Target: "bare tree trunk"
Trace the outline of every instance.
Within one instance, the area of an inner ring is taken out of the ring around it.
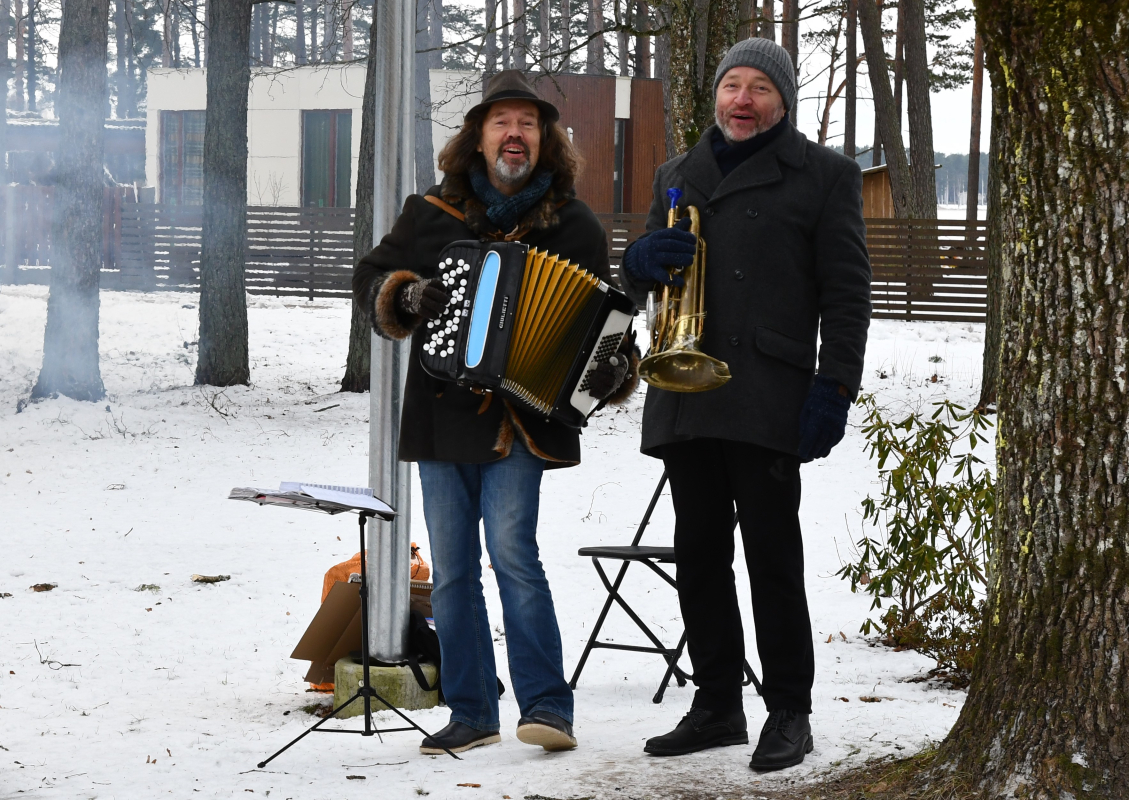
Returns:
[[[485,74],[492,74],[498,72],[498,56],[497,17],[497,0],[486,0],[485,7],[486,38],[485,45]]]
[[[373,214],[375,127],[375,93],[377,77],[374,58],[378,40],[376,24],[370,29],[365,88],[362,103],[362,120],[360,137],[354,224],[354,264],[374,248]],[[370,389],[371,332],[369,310],[354,300],[352,309],[346,370],[341,382],[341,392],[364,392]]]
[[[171,14],[173,0],[162,0],[162,47],[161,66],[166,68],[173,67],[172,52],[172,12]]]
[[[781,45],[788,53],[791,59],[795,73],[798,77],[799,49],[799,15],[800,5],[799,0],[783,0],[781,31]],[[788,110],[790,118],[795,125],[798,115],[798,94],[797,102],[793,103],[793,107]]]
[[[972,82],[972,106],[967,189],[966,196],[966,219],[971,222],[977,221],[978,215],[981,127],[983,96],[983,72],[984,62],[982,38],[979,34],[975,37]]]
[[[672,110],[671,61],[671,36],[669,29],[655,39],[655,78],[662,81],[663,93],[663,111],[665,139],[665,157],[667,161],[677,155],[674,132],[674,118]],[[663,28],[671,24],[672,11],[669,2],[662,2],[654,8],[656,27]]]
[[[0,99],[0,188],[8,183],[7,178],[7,91],[8,83],[11,73],[11,63],[8,56],[9,35],[10,33],[9,22],[11,14],[11,0],[0,0],[0,89],[4,95]],[[0,266],[0,274],[4,273],[4,266]]]
[[[561,12],[561,58],[560,71],[567,74],[570,70],[572,61],[571,16],[572,15],[570,0],[560,0]],[[487,0],[488,5],[492,0]]]
[[[114,17],[115,51],[116,60],[115,83],[116,93],[115,116],[119,118],[124,118],[123,110],[123,93],[125,80],[126,58],[126,37],[125,4],[128,0],[116,0]],[[5,33],[3,47],[6,60],[7,37]],[[2,84],[6,87],[6,81]],[[4,0],[6,5],[8,0]]]
[[[214,0],[203,0],[204,6],[204,21],[202,34],[203,44],[203,66],[206,68],[208,64],[208,33],[210,29],[211,21],[211,8]]]
[[[25,47],[26,23],[24,16],[22,0],[15,0],[15,9],[14,13],[15,21],[15,49],[16,61],[13,84],[13,110],[20,111],[25,110],[25,78],[26,68]]]
[[[714,122],[713,76],[725,52],[736,42],[739,0],[676,0],[671,3],[672,16],[671,29],[679,33],[670,37],[671,56],[670,62],[671,111],[675,152],[680,153],[694,146],[705,129]]]
[[[634,77],[651,78],[651,36],[638,35],[635,42]],[[651,30],[649,5],[647,0],[635,0],[635,27],[637,31],[647,31]]]
[[[905,24],[906,6],[904,2],[899,2],[896,9],[897,19],[895,36],[894,55],[894,70],[893,74],[895,107],[900,127],[904,118],[903,90],[905,77]]]
[[[857,110],[857,67],[858,63],[857,42],[857,0],[847,0],[846,41],[846,104],[844,118],[844,130],[843,153],[853,160],[856,156]]]
[[[997,380],[999,373],[1001,318],[1000,300],[1002,293],[1002,281],[1004,237],[1005,233],[1003,226],[1004,213],[1001,189],[1003,182],[1003,162],[1000,151],[1002,116],[999,110],[1003,95],[1002,90],[993,85],[991,94],[990,145],[988,162],[987,221],[986,238],[987,292],[986,317],[981,389],[978,407],[983,410],[995,405],[997,400]]]
[[[915,215],[924,219],[937,219],[937,200],[935,171],[928,57],[926,49],[926,29],[924,0],[901,0],[900,6],[905,8],[906,21],[905,44],[907,101],[910,143],[910,163],[914,196]]]
[[[430,0],[416,0],[416,24],[414,73],[415,93],[415,114],[414,137],[416,192],[422,194],[435,183],[434,158],[432,135],[432,103],[431,99],[428,49],[432,40],[428,24]]]
[[[353,3],[347,2],[343,8],[343,30],[342,35],[343,53],[345,61],[351,61],[354,57],[354,32],[352,16]]]
[[[193,61],[194,67],[199,68],[201,65],[201,44],[199,32],[199,0],[192,0],[191,13],[191,36],[193,44]]]
[[[295,5],[296,24],[295,51],[296,63],[300,65],[307,63],[308,59],[307,55],[305,5],[305,0],[296,0]]]
[[[549,71],[551,67],[550,57],[551,49],[550,20],[550,0],[540,0],[539,7],[539,66],[542,71]]]
[[[834,104],[845,87],[845,81],[841,81],[839,87],[834,86],[837,70],[838,59],[841,53],[840,46],[840,41],[845,20],[845,14],[838,19],[835,38],[831,46],[830,61],[828,69],[828,80],[824,106],[821,116],[820,127],[818,135],[818,144],[826,145],[828,137],[831,113]]]
[[[309,60],[315,62],[320,62],[323,54],[319,48],[318,22],[319,20],[319,0],[310,0],[311,4],[311,11],[309,19],[310,31],[310,41]],[[303,2],[306,0],[297,0],[297,2]]]
[[[759,27],[759,38],[765,38],[775,42],[776,41],[775,0],[763,0],[761,16]]]
[[[135,69],[134,36],[132,31],[133,19],[133,12],[130,0],[125,0],[126,48],[126,67],[124,99],[127,118],[134,118],[138,116],[137,101],[137,90]]]
[[[525,0],[513,0],[513,28],[512,45],[514,57],[512,61],[514,68],[524,71],[527,67],[526,19],[525,21],[526,11]]]
[[[37,112],[37,73],[36,64],[37,60],[36,23],[35,16],[36,0],[29,0],[26,27],[27,42],[26,49],[27,62],[26,69],[27,111]]]
[[[758,0],[740,0],[739,9],[739,19],[737,31],[737,40],[741,41],[756,36],[759,28],[758,21],[759,14],[758,7]]]
[[[443,45],[443,0],[429,0],[428,6],[429,10],[428,18],[430,51],[428,61],[430,69],[443,69],[442,51]]]
[[[601,0],[588,0],[587,28],[589,39],[587,46],[586,73],[591,74],[604,74],[603,60],[604,42],[602,33],[603,27],[602,5]]]
[[[914,210],[910,168],[902,140],[900,124],[895,111],[882,35],[880,12],[874,0],[858,0],[859,25],[861,29],[875,107],[876,123],[876,138],[880,137],[885,149],[895,213],[898,218],[910,218]]]
[[[1129,412],[1126,381],[1129,370],[1129,228],[1124,223],[1124,199],[1129,188],[1129,4],[1089,3],[1083,16],[1067,14],[1061,0],[996,0],[976,6],[993,87],[1000,87],[1004,249],[995,533],[983,632],[969,691],[955,726],[938,753],[937,774],[964,774],[978,796],[1043,799],[1068,797],[1129,798],[1129,612],[1125,597],[1129,564]]]
[[[617,37],[618,73],[622,78],[630,75],[630,55],[628,45],[628,32],[623,26],[627,20],[624,15],[623,0],[615,0],[615,22],[617,26]]]
[[[64,8],[58,47],[59,81],[58,111],[60,145],[56,152],[57,181],[53,200],[54,214],[52,266],[42,369],[31,397],[45,397],[58,394],[85,401],[98,401],[106,395],[99,368],[99,287],[102,258],[103,152],[109,0],[90,0],[85,3],[71,1]]]
[[[173,9],[173,65],[178,68],[182,67],[180,38],[181,26],[181,6],[180,2],[174,2]]]
[[[251,0],[227,0],[215,4],[210,38],[203,171],[203,199],[199,347],[196,383],[221,387],[249,382],[248,330],[244,271],[247,192],[247,117],[250,71],[249,67]]]
[[[510,0],[501,0],[501,58],[503,70],[510,69],[512,63],[511,20],[509,14],[510,4]]]

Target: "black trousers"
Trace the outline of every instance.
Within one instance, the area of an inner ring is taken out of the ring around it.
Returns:
[[[740,706],[744,639],[732,565],[734,556],[733,513],[736,504],[751,587],[757,646],[763,673],[763,698],[769,711],[784,709],[810,713],[814,666],[813,640],[805,592],[803,549],[799,521],[800,485],[799,458],[752,444],[705,438],[665,445],[661,453],[669,477],[676,517],[674,541],[679,599],[687,635],[687,646],[697,688],[693,706],[726,711]]]

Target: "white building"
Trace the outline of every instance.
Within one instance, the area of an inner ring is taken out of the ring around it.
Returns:
[[[253,71],[248,109],[248,203],[253,205],[312,206],[350,206],[354,205],[365,73],[363,63]],[[157,203],[197,204],[201,202],[206,83],[205,69],[149,69],[146,135],[146,184],[157,189]],[[435,105],[433,139],[435,155],[458,128],[466,110],[480,101],[480,74],[435,69],[431,73],[432,100]]]

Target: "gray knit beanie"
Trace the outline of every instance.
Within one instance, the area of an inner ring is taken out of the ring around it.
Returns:
[[[715,95],[719,84],[725,74],[732,68],[742,66],[758,69],[770,78],[782,96],[785,108],[791,110],[797,91],[794,65],[791,58],[786,50],[771,40],[760,38],[750,38],[737,43],[730,48],[717,68],[713,87]]]

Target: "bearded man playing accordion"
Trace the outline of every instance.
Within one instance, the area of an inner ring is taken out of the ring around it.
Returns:
[[[728,363],[732,378],[719,388],[692,394],[648,388],[643,423],[642,452],[664,460],[677,518],[674,538],[678,588],[696,690],[691,709],[672,732],[648,740],[644,751],[660,757],[749,742],[742,698],[744,640],[732,568],[734,505],[738,514],[751,587],[758,651],[763,671],[763,698],[769,714],[749,766],[765,771],[799,764],[814,745],[809,720],[814,672],[813,640],[804,587],[803,550],[799,521],[800,463],[827,456],[844,435],[848,407],[859,391],[870,312],[870,272],[862,213],[860,169],[852,160],[806,140],[786,116],[796,99],[795,70],[787,51],[767,39],[748,39],[731,48],[717,69],[714,84],[716,121],[692,149],[658,168],[646,235],[626,250],[622,278],[626,293],[641,306],[651,290],[682,281],[670,269],[691,265],[696,241],[684,222],[667,229],[668,189],[681,190],[683,202],[698,207],[707,248],[702,352]]]
[[[502,397],[431,377],[419,363],[428,321],[439,319],[452,297],[437,275],[440,252],[452,242],[463,240],[515,240],[568,260],[611,285],[606,235],[594,213],[574,196],[580,158],[558,123],[558,109],[539,97],[521,71],[509,70],[494,75],[483,91],[483,102],[468,111],[462,127],[438,156],[443,183],[408,199],[391,232],[355,268],[353,295],[370,312],[375,332],[388,339],[412,338],[399,443],[399,459],[417,462],[434,569],[432,603],[441,652],[441,685],[451,713],[450,724],[421,743],[421,753],[457,752],[500,741],[498,695],[492,635],[481,584],[480,519],[501,599],[511,680],[520,711],[517,739],[552,750],[573,749],[573,697],[563,673],[561,640],[549,587],[539,558],[536,535],[542,471],[580,463],[579,430],[534,413]],[[588,394],[611,403],[624,402],[636,386],[638,358],[629,335],[616,355],[588,373]]]

